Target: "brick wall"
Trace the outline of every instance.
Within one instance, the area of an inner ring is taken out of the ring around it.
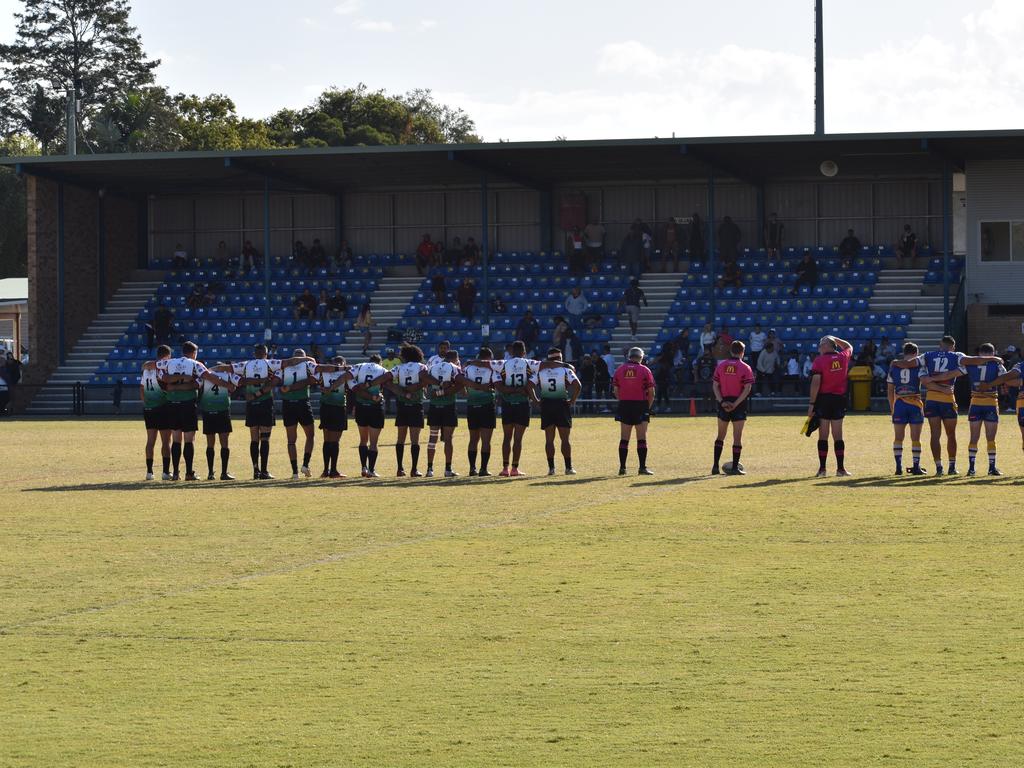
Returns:
[[[1024,321],[1024,315],[994,316],[989,315],[989,305],[983,304],[974,304],[967,307],[968,335],[970,342],[970,349],[961,350],[970,353],[978,344],[989,342],[995,344],[997,351],[1001,351],[1011,344],[1021,349],[1024,344],[1024,335],[1021,331],[1021,326]]]
[[[31,329],[31,364],[26,372],[26,386],[42,384],[58,365],[58,275],[57,262],[58,240],[58,185],[55,181],[27,176],[28,233],[29,319]],[[71,353],[77,341],[99,313],[98,210],[98,191],[64,185],[65,238],[64,297],[64,317],[65,351]],[[104,199],[106,244],[105,295],[109,299],[138,265],[137,203],[107,195]]]

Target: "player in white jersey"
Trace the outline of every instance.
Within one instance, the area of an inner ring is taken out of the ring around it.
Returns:
[[[186,470],[185,481],[194,481],[198,479],[193,469],[194,453],[194,440],[198,427],[197,395],[206,367],[195,359],[199,348],[194,343],[187,341],[182,344],[182,357],[170,358],[158,364],[158,375],[167,392],[169,421],[172,432],[171,454],[173,469],[172,481],[180,479],[180,460],[184,457]]]
[[[420,448],[420,433],[424,426],[424,388],[435,381],[429,374],[423,362],[424,357],[421,349],[414,345],[404,345],[400,350],[401,363],[391,369],[392,379],[384,385],[396,395],[397,400],[395,424],[397,431],[395,448],[397,463],[397,477],[405,477],[404,454],[407,436],[410,442],[411,461],[411,477],[422,477],[418,467]]]
[[[572,425],[572,408],[581,391],[582,386],[572,367],[563,362],[561,350],[554,347],[548,350],[548,359],[540,365],[538,370],[530,379],[530,398],[541,405],[541,427],[545,433],[545,447],[549,476],[555,475],[555,433],[559,436],[566,475],[575,475],[576,471],[573,467],[571,451],[570,436]]]
[[[470,361],[463,369],[460,382],[467,395],[467,424],[469,431],[468,458],[470,470],[468,475],[487,477],[491,475],[488,469],[493,431],[496,427],[495,384],[501,379],[495,369],[492,350],[487,347],[481,347],[476,360]],[[478,445],[479,446],[480,468],[477,472]]]
[[[525,358],[526,351],[524,342],[517,341],[513,343],[511,352],[513,357],[505,361],[501,369],[499,382],[495,383],[495,389],[502,394],[502,420],[503,432],[502,453],[503,467],[500,477],[513,477],[526,476],[519,469],[522,447],[522,437],[530,423],[531,409],[529,397],[529,380],[539,367],[539,363]]]
[[[320,428],[323,432],[323,448],[324,470],[321,478],[339,479],[345,477],[337,468],[340,451],[340,436],[347,428],[346,391],[345,385],[353,377],[343,357],[337,356],[332,359],[331,363],[317,366],[316,370],[321,393],[320,404]]]
[[[163,480],[170,480],[171,443],[171,430],[168,422],[167,397],[159,380],[157,364],[170,358],[171,350],[168,345],[160,345],[156,351],[156,360],[144,363],[141,374],[140,393],[144,409],[144,422],[147,434],[145,450],[146,469],[146,480],[154,480],[153,469],[155,442],[160,437],[163,472]]]
[[[432,430],[427,452],[428,460],[427,477],[433,477],[433,464],[437,441],[434,430],[438,433],[444,446],[445,460],[445,477],[452,478],[458,475],[452,470],[453,448],[453,435],[458,423],[456,407],[456,392],[461,386],[458,381],[461,371],[459,364],[459,356],[457,350],[449,350],[444,361],[436,361],[428,367],[428,374],[434,380],[429,390],[428,424]]]
[[[449,341],[445,340],[438,343],[437,348],[437,353],[428,358],[425,363],[428,369],[436,363],[444,362],[448,353],[451,349],[451,345]],[[435,446],[439,435],[440,429],[436,427],[430,426],[428,440],[428,453],[431,449],[430,446]]]
[[[316,373],[316,362],[307,358],[303,349],[294,349],[292,359],[300,359],[300,362],[282,366],[280,377],[281,381],[282,417],[286,432],[288,453],[292,471],[292,479],[299,479],[297,447],[297,428],[301,425],[305,438],[301,471],[303,476],[310,477],[311,473],[309,466],[314,444],[314,418],[310,400],[310,386],[315,383]]]
[[[390,372],[381,365],[381,357],[375,354],[370,356],[369,361],[352,367],[352,379],[347,385],[353,394],[355,401],[355,416],[360,436],[359,452],[362,478],[376,478],[380,476],[375,469],[378,452],[378,439],[384,424],[384,414],[381,384],[391,378]]]
[[[232,372],[232,367],[225,363],[219,363],[209,368],[203,379],[199,397],[199,406],[202,419],[202,430],[207,439],[206,456],[208,468],[207,480],[215,480],[214,464],[216,455],[216,442],[220,440],[221,480],[232,480],[236,479],[227,472],[230,454],[229,440],[232,429],[230,414],[230,395],[236,390],[241,378]]]

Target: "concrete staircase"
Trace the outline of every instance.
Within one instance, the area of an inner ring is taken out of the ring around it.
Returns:
[[[639,346],[649,354],[664,323],[665,318],[675,300],[684,277],[684,273],[655,273],[646,273],[641,276],[640,285],[646,296],[649,303],[649,307],[641,307],[640,321],[636,340],[632,339],[627,315],[623,313],[619,318],[619,324],[613,331],[610,343],[617,362],[623,362],[625,350],[633,346]]]
[[[29,415],[69,415],[73,408],[73,385],[77,382],[87,383],[98,367],[105,361],[111,350],[161,284],[161,278],[148,273],[136,273],[131,280],[125,282],[107,304],[106,310],[95,319],[66,358],[66,362],[54,372],[26,410]],[[110,406],[111,400],[109,391],[87,390],[86,401],[96,400]],[[125,399],[133,398],[130,388],[126,388]]]
[[[406,308],[421,285],[424,278],[414,274],[410,276],[402,275],[390,275],[383,278],[371,298],[372,313],[376,324],[373,330],[373,339],[370,352],[378,350],[385,345],[388,328],[398,325]],[[366,357],[362,354],[363,342],[361,332],[350,328],[346,333],[344,342],[337,346],[337,353],[345,357],[347,361],[352,363],[363,362]]]
[[[911,323],[907,331],[907,339],[916,343],[925,351],[935,349],[944,331],[943,297],[925,295],[923,290],[925,269],[886,269],[881,272],[869,305],[870,311],[878,313],[893,312],[911,312]]]

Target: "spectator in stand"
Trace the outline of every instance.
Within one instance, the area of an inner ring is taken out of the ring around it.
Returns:
[[[174,331],[174,313],[168,305],[165,304],[158,307],[155,311],[151,328],[152,332],[152,337],[149,343],[150,348],[163,344],[170,344],[172,335]]]
[[[552,334],[552,346],[562,350],[564,355],[568,340],[569,340],[572,328],[562,315],[558,315],[553,318],[554,328]]]
[[[788,384],[791,390],[791,396],[795,396],[800,393],[800,389],[801,367],[796,353],[790,353],[786,362],[785,372],[783,378],[783,385]]]
[[[706,252],[704,234],[705,225],[702,219],[698,213],[694,212],[691,218],[688,241],[689,245],[689,257],[691,262],[703,263],[706,259]]]
[[[418,274],[422,276],[430,267],[435,265],[435,248],[434,244],[431,240],[431,235],[427,233],[423,235],[420,243],[417,248],[415,256],[416,266]]]
[[[673,272],[679,272],[679,247],[680,243],[679,232],[679,228],[674,217],[669,217],[664,230],[662,249],[662,272],[668,272],[668,263],[671,259],[673,263]]]
[[[183,269],[189,266],[189,255],[181,243],[177,243],[173,255],[173,265],[175,269]]]
[[[584,240],[582,232],[578,226],[574,226],[571,230],[566,233],[566,247],[569,270],[571,274],[578,275],[582,274],[585,270],[585,263]]]
[[[462,262],[465,252],[464,246],[460,237],[456,236],[453,240],[450,248],[446,252],[446,264],[457,266]]]
[[[770,217],[765,227],[764,236],[764,241],[769,259],[775,259],[783,246],[784,224],[778,220],[777,213],[773,212]]]
[[[649,270],[651,259],[650,257],[653,244],[653,233],[650,227],[643,221],[637,217],[632,224],[632,229],[638,233],[641,245],[641,263],[643,272]]]
[[[852,228],[848,229],[846,237],[841,241],[838,251],[841,260],[841,264],[844,269],[848,269],[852,267],[853,261],[859,256],[862,246],[860,240],[856,237]]]
[[[431,289],[434,295],[435,300],[439,306],[444,306],[447,304],[447,287],[445,277],[443,273],[438,272],[433,275],[431,282]]]
[[[640,316],[641,302],[645,307],[649,305],[648,301],[644,292],[639,286],[639,280],[634,278],[631,282],[630,287],[624,292],[621,303],[629,318],[629,322],[631,333],[631,340],[636,341]]]
[[[692,396],[693,386],[693,365],[688,356],[688,345],[680,347],[676,344],[673,362],[673,379],[677,387],[677,391],[680,395],[685,397],[689,392]]]
[[[20,383],[22,376],[22,370],[24,365],[13,352],[8,352],[4,368],[6,369],[7,379],[11,386],[15,386]]]
[[[357,319],[353,324],[353,328],[361,332],[363,336],[363,346],[362,355],[367,355],[370,346],[372,342],[372,330],[375,323],[369,303],[364,303],[361,307]]]
[[[701,354],[708,352],[714,347],[716,336],[710,323],[706,323],[703,328],[700,336]]]
[[[475,283],[470,278],[466,277],[458,287],[456,293],[456,298],[459,306],[460,314],[464,319],[471,320],[473,316],[477,294],[478,292]]]
[[[524,316],[517,325],[516,332],[516,340],[524,342],[527,354],[531,354],[535,348],[540,335],[540,326],[538,322],[531,311],[528,309]]]
[[[583,326],[583,316],[590,307],[590,303],[579,286],[575,286],[565,300],[565,308],[569,316],[569,321],[575,329],[581,329]]]
[[[332,319],[340,319],[345,317],[348,309],[348,303],[346,298],[342,293],[340,289],[336,289],[333,296],[328,300],[327,313],[328,317]]]
[[[9,406],[11,399],[11,386],[7,377],[8,375],[6,369],[0,369],[0,416],[5,416],[9,414]]]
[[[880,344],[876,355],[876,359],[884,368],[887,372],[893,360],[900,356],[900,352],[895,345],[891,342],[887,336],[882,336]]]
[[[613,377],[618,365],[613,354],[611,344],[606,344],[601,356],[603,361],[604,361],[609,373],[609,377]]]
[[[462,261],[463,265],[473,267],[479,263],[481,255],[480,247],[476,243],[473,237],[468,237],[465,246]]]
[[[195,283],[192,292],[186,297],[186,306],[190,309],[195,310],[204,306],[205,304],[206,295],[202,283]]]
[[[303,319],[311,319],[316,316],[317,304],[317,299],[313,295],[308,288],[293,301],[294,309],[294,316],[296,320]]]
[[[664,345],[660,354],[656,360],[654,374],[656,389],[656,400],[652,407],[652,414],[657,408],[663,412],[672,412],[671,399],[672,375],[675,354],[675,349],[670,341]],[[663,409],[658,408],[663,405]]]
[[[756,371],[756,366],[757,360],[764,348],[767,338],[767,334],[763,332],[761,327],[758,323],[753,329],[749,335],[747,349]]]
[[[596,368],[594,363],[594,359],[591,354],[584,354],[577,372],[581,385],[582,413],[594,413],[594,404],[591,402],[594,396],[595,383],[596,379]]]
[[[916,234],[912,231],[911,224],[905,224],[896,249],[897,264],[897,268],[902,268],[904,259],[909,259],[911,268],[916,267],[917,251],[917,241]]]
[[[723,277],[719,279],[717,284],[720,289],[727,287],[742,288],[742,273],[737,262],[734,260],[725,263],[723,270]]]
[[[309,251],[301,240],[296,240],[293,245],[292,258],[293,263],[299,265],[307,267],[310,266],[309,255]]]
[[[591,358],[593,362],[595,371],[594,384],[596,397],[603,400],[608,398],[609,394],[612,373],[607,362],[601,355],[596,348],[591,354]],[[607,404],[602,403],[599,409],[593,409],[604,413],[608,412]]]
[[[779,352],[773,343],[767,342],[757,362],[757,372],[760,385],[760,393],[763,397],[767,394],[774,396],[778,394],[781,381],[781,362]]]
[[[221,239],[218,244],[213,260],[216,267],[220,269],[226,269],[230,264],[231,260],[229,251],[226,242]]]
[[[797,265],[794,271],[796,275],[796,280],[791,291],[791,295],[797,295],[800,287],[807,286],[812,292],[816,286],[818,278],[818,273],[817,264],[810,250],[805,248],[801,261]]]
[[[433,264],[439,266],[446,265],[448,257],[444,243],[439,240],[433,243]]]
[[[739,255],[739,246],[741,238],[741,230],[735,223],[730,216],[726,215],[720,224],[718,232],[721,260],[727,265],[736,261]]]
[[[671,340],[677,350],[683,350],[688,352],[690,344],[690,331],[687,327],[679,330],[676,336]]]
[[[856,359],[856,365],[860,365],[874,367],[876,358],[879,350],[872,340],[868,340],[862,348]]]
[[[588,263],[591,269],[595,271],[597,266],[604,256],[604,242],[606,231],[604,226],[597,222],[591,222],[586,225],[583,231],[584,240],[587,252]]]
[[[629,275],[633,278],[639,278],[642,272],[643,246],[642,236],[637,230],[631,228],[624,239],[620,248],[619,256],[620,260],[627,268]]]
[[[817,353],[811,353],[804,356],[801,364],[800,375],[802,395],[809,395],[811,377],[812,373],[814,360]]]
[[[775,351],[781,355],[784,350],[783,340],[779,337],[775,329],[769,329],[768,336],[766,339],[766,345],[769,343],[773,344]]]
[[[709,348],[694,362],[694,376],[697,395],[702,400],[702,412],[707,413],[716,411],[712,385],[714,373],[717,366],[717,362],[711,353]]]
[[[731,346],[734,339],[729,331],[728,326],[723,324],[721,330],[717,336],[717,343],[725,347],[727,352],[731,350]]]
[[[495,295],[491,300],[491,311],[495,314],[503,314],[507,313],[507,306],[500,295]]]
[[[242,268],[247,271],[257,269],[260,265],[260,255],[249,239],[244,242],[241,256],[242,264]]]
[[[321,242],[318,238],[314,238],[308,254],[309,263],[311,267],[322,268],[327,266],[327,254]]]
[[[318,317],[322,319],[327,319],[327,315],[330,301],[326,290],[322,289],[319,296],[318,303]]]
[[[337,253],[336,263],[338,268],[343,270],[352,268],[354,263],[354,257],[353,252],[346,240],[342,240]]]

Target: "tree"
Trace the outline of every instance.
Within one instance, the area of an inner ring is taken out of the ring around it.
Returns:
[[[141,37],[129,22],[130,7],[127,0],[24,0],[25,10],[17,15],[16,38],[12,44],[0,45],[0,79],[0,106],[8,123],[16,129],[26,131],[39,142],[45,153],[53,147],[56,137],[63,134],[62,125],[67,91],[75,89],[82,103],[81,125],[86,131],[102,108],[129,92],[138,92],[153,82],[153,72],[160,61],[147,59],[142,48]]]
[[[4,222],[0,229],[0,278],[27,275],[27,215],[25,186],[10,167],[2,167],[0,171],[0,222]],[[0,141],[0,156],[14,156],[19,157],[39,154],[39,146],[32,140],[25,136],[14,135]]]
[[[219,94],[212,94],[206,97],[180,94],[173,98],[179,138],[179,150],[231,150],[272,148],[272,144],[267,125],[263,122],[237,116],[235,104],[229,97]]]

